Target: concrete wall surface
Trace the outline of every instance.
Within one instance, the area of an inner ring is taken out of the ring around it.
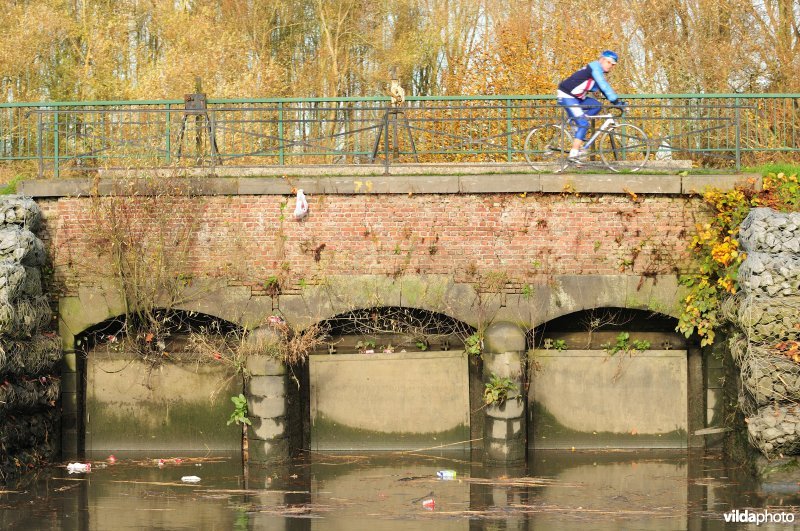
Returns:
[[[533,352],[528,400],[531,413],[529,445],[536,448],[593,447],[683,447],[687,446],[687,399],[688,387],[687,354],[686,350],[670,350],[609,354],[604,350],[538,350]]]
[[[219,368],[187,363],[181,364],[168,362],[155,367],[127,355],[107,356],[94,356],[90,354],[87,364],[86,419],[86,451],[155,450],[241,450],[241,428],[236,425],[227,426],[227,421],[234,408],[229,397],[242,391],[239,378],[228,379],[229,375]]]
[[[313,355],[310,359],[311,448],[317,450],[354,449],[409,449],[451,444],[450,449],[469,448],[469,389],[467,355],[462,351],[378,354]]]

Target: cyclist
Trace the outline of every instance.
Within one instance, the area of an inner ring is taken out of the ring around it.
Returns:
[[[611,104],[620,107],[624,107],[625,103],[619,100],[617,95],[605,78],[617,62],[619,56],[611,50],[604,50],[598,60],[590,63],[562,81],[558,86],[557,101],[560,106],[564,107],[568,115],[575,124],[577,128],[575,132],[574,141],[567,159],[573,162],[579,162],[579,157],[585,153],[581,151],[589,125],[587,117],[597,115],[602,107],[599,101],[586,95],[592,91],[601,91]]]

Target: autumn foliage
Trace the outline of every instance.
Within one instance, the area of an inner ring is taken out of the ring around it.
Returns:
[[[798,91],[800,62],[797,28],[800,17],[795,0],[603,0],[586,0],[580,3],[563,0],[237,0],[5,0],[0,3],[0,74],[0,101],[172,99],[194,91],[196,78],[202,78],[203,90],[216,98],[372,96],[385,93],[390,69],[395,68],[409,95],[508,94],[553,94],[557,81],[598,55],[605,47],[617,50],[622,58],[613,80],[620,92],[657,93]]]
[[[710,212],[709,221],[697,225],[689,247],[695,256],[695,267],[692,272],[681,277],[681,282],[687,289],[687,294],[683,300],[683,310],[679,320],[678,329],[688,337],[695,333],[700,337],[701,345],[713,344],[716,330],[721,323],[720,306],[725,298],[738,292],[738,267],[746,259],[746,254],[740,251],[738,242],[739,226],[753,207],[770,207],[779,211],[796,211],[800,203],[800,185],[796,174],[789,175],[778,173],[764,176],[762,190],[755,192],[749,189],[736,189],[725,191],[710,189],[702,196]],[[793,360],[798,353],[796,342],[788,341],[774,347]]]

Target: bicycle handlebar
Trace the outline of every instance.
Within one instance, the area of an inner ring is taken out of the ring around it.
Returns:
[[[624,106],[610,105],[606,105],[605,107],[609,113],[617,112],[618,113],[618,117],[620,117],[624,116],[626,109]]]

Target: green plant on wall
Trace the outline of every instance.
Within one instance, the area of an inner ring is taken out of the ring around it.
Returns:
[[[264,282],[264,287],[265,291],[268,295],[275,296],[280,294],[281,290],[281,285],[279,277],[275,275],[269,275]]]
[[[237,396],[232,396],[231,399],[234,405],[234,410],[227,422],[227,426],[236,423],[237,425],[244,424],[250,426],[252,424],[248,416],[247,398],[241,393]]]
[[[503,405],[508,399],[510,394],[518,391],[518,387],[510,378],[498,376],[492,372],[489,382],[486,383],[483,397],[485,405]]]
[[[533,296],[535,292],[535,288],[531,285],[529,284],[525,284],[521,290],[521,294],[524,299],[529,299]]]
[[[645,351],[649,349],[651,345],[649,341],[645,340],[633,340],[632,343],[632,347],[634,350],[641,351]]]
[[[775,174],[770,173],[762,179],[762,190],[757,192],[739,188],[727,191],[713,189],[706,192],[702,197],[710,212],[708,221],[698,224],[689,246],[696,264],[693,271],[680,277],[680,282],[688,291],[682,302],[683,307],[677,330],[689,338],[694,332],[701,338],[701,345],[713,344],[716,329],[720,324],[719,308],[723,300],[738,291],[738,269],[746,255],[739,250],[738,236],[739,226],[753,207],[766,206],[781,211],[796,211],[800,202],[800,186],[797,175]]]
[[[465,340],[465,351],[471,356],[481,356],[483,349],[483,335],[477,332],[469,336]]]
[[[369,351],[374,351],[376,347],[376,342],[372,340],[359,340],[355,345],[355,349],[360,353],[366,353]]]
[[[608,343],[601,345],[607,352],[611,356],[621,352],[625,353],[629,353],[637,351],[644,351],[650,348],[650,342],[646,340],[631,340],[629,332],[621,332],[617,335],[615,343]]]

